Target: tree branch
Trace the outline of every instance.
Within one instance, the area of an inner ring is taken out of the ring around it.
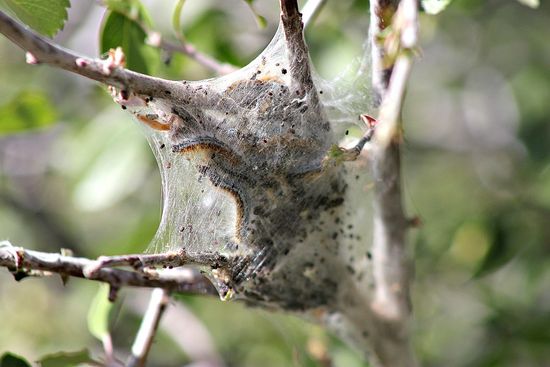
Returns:
[[[0,242],[0,266],[9,268],[18,280],[28,276],[43,276],[55,273],[65,277],[76,277],[108,283],[114,291],[124,286],[155,288],[161,288],[169,291],[188,294],[218,295],[217,291],[207,278],[197,271],[189,268],[158,270],[151,272],[130,271],[116,268],[98,267],[98,261],[85,258],[33,251],[11,246],[8,242]]]
[[[75,73],[111,86],[132,91],[137,94],[147,95],[152,97],[165,98],[169,96],[171,100],[186,103],[204,103],[204,93],[196,93],[196,89],[188,83],[183,89],[181,82],[162,79],[153,77],[122,68],[108,60],[94,59],[79,55],[57,45],[50,40],[38,34],[17,22],[0,10],[0,32],[17,45],[28,52],[27,63],[43,63]]]
[[[381,101],[373,151],[373,172],[375,183],[374,208],[373,259],[373,273],[375,284],[375,290],[371,305],[371,309],[374,314],[377,329],[383,330],[387,340],[374,340],[375,353],[383,366],[415,366],[416,362],[410,345],[409,328],[411,309],[410,299],[411,263],[406,246],[406,234],[409,224],[403,210],[401,185],[400,149],[401,139],[399,125],[404,95],[413,60],[411,50],[416,46],[417,24],[417,0],[401,0],[397,9],[397,0],[371,0],[371,28],[372,64],[373,68],[372,81],[377,101]],[[382,38],[381,32],[391,24],[392,30]],[[393,59],[394,63],[387,62]]]

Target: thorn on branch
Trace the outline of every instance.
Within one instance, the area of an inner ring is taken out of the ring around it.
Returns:
[[[407,222],[408,226],[412,228],[418,228],[422,226],[423,224],[423,223],[422,219],[418,216],[417,215],[408,219]]]
[[[108,299],[111,303],[115,302],[118,295],[119,290],[120,292],[120,287],[110,284],[109,286],[109,290]]]
[[[32,276],[27,271],[14,269],[15,268],[8,268],[14,278],[14,280],[18,282],[25,278]]]

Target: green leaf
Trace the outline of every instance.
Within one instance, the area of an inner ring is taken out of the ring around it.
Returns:
[[[152,25],[152,21],[146,9],[143,5],[139,0],[104,0],[104,4],[110,11],[122,13],[131,19],[136,20],[149,27]]]
[[[439,13],[445,9],[452,1],[453,0],[421,0],[421,9],[426,13],[431,14],[435,14]]]
[[[101,342],[105,336],[109,334],[109,318],[110,312],[113,307],[113,303],[110,302],[108,298],[109,294],[109,285],[105,284],[101,284],[93,300],[89,310],[87,319],[89,332]]]
[[[54,107],[44,93],[34,91],[25,91],[20,93],[8,103],[0,107],[0,135],[5,134],[27,131],[33,129],[42,128],[53,124],[57,119],[57,113]]]
[[[88,349],[82,349],[84,350],[73,352],[61,352],[47,355],[42,357],[37,363],[42,367],[63,367],[76,366],[82,364],[89,364],[100,365],[99,363],[91,358]]]
[[[152,66],[156,60],[156,51],[145,43],[147,35],[140,25],[135,21],[126,15],[115,11],[109,11],[106,15],[104,20],[100,38],[100,47],[102,53],[108,52],[111,48],[122,47],[126,57],[126,66],[130,69],[139,72],[149,74]]]
[[[26,360],[19,356],[8,352],[5,352],[0,359],[0,367],[31,367],[31,366]]]
[[[62,29],[68,15],[67,10],[70,6],[70,0],[3,0],[8,8],[23,22],[38,32],[50,37],[54,35]]]
[[[540,5],[540,1],[538,0],[518,0],[518,2],[526,6],[530,7],[534,9],[538,8]]]

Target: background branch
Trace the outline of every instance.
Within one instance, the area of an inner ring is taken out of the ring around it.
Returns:
[[[199,51],[194,45],[183,39],[176,42],[166,40],[160,33],[143,28],[147,34],[147,43],[152,46],[159,48],[170,54],[177,52],[185,55],[199,64],[218,75],[225,75],[238,70],[236,67],[230,64],[221,62],[211,56]]]
[[[161,288],[156,288],[152,292],[148,306],[132,347],[132,353],[126,365],[128,367],[144,367],[146,364],[146,360],[152,344],[161,319],[168,305],[170,299],[169,292]]]
[[[401,185],[400,148],[401,141],[399,123],[405,89],[413,62],[411,50],[416,44],[417,22],[417,0],[371,0],[371,14],[372,82],[376,96],[375,100],[380,103],[379,118],[372,155],[373,159],[373,172],[375,183],[374,208],[373,260],[373,273],[375,284],[375,291],[371,305],[377,330],[382,330],[386,340],[374,340],[374,350],[383,366],[414,366],[416,362],[410,345],[409,328],[411,309],[409,290],[412,272],[410,259],[406,245],[406,233],[409,225],[403,210]],[[382,39],[382,33],[391,23],[392,29]],[[395,63],[387,62],[395,57]]]
[[[157,331],[169,337],[190,360],[189,366],[214,367],[221,367],[225,366],[207,326],[203,322],[197,315],[182,302],[172,300],[163,315]],[[145,299],[151,291],[143,289],[137,292],[133,292],[126,294],[125,303],[136,316],[142,317],[148,309],[150,303]]]

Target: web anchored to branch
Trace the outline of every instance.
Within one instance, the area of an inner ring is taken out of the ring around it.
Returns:
[[[225,259],[214,264],[206,260],[202,264],[223,297],[234,296],[252,303],[299,311],[327,306],[336,307],[339,289],[347,287],[346,282],[369,283],[367,209],[363,199],[369,190],[364,158],[344,164],[346,149],[335,148],[345,136],[342,124],[331,122],[330,115],[340,121],[357,99],[348,93],[336,93],[330,83],[318,81],[314,84],[309,58],[302,34],[302,23],[298,12],[287,8],[274,39],[252,63],[237,72],[211,80],[181,83],[180,87],[189,98],[174,100],[169,90],[163,98],[138,94],[129,89],[115,90],[115,100],[134,114],[142,124],[160,166],[163,189],[163,214],[160,226],[150,248],[153,253],[183,250],[188,257],[200,259],[207,253]],[[360,111],[350,109],[349,122],[358,120]]]

